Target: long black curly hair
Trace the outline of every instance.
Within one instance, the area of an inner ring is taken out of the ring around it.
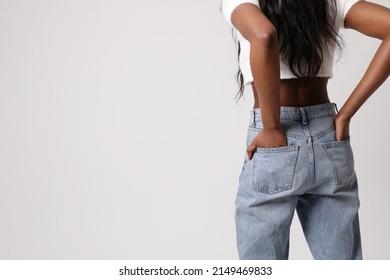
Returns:
[[[305,78],[309,80],[317,75],[321,67],[325,54],[330,53],[336,48],[341,50],[342,46],[342,40],[334,27],[337,14],[337,9],[336,0],[259,0],[259,5],[261,10],[274,26],[278,32],[279,50],[282,59],[289,67],[293,74],[299,78]],[[236,78],[239,85],[239,89],[236,96],[237,101],[243,96],[244,88],[243,76],[240,67],[238,67]],[[238,60],[241,50],[240,43],[234,36],[233,38],[238,46]]]

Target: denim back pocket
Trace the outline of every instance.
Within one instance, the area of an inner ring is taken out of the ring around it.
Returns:
[[[355,175],[354,166],[354,161],[353,152],[350,143],[350,139],[339,141],[334,141],[323,143],[324,148],[326,152],[331,163],[336,181],[336,186],[344,186],[349,185],[351,181]]]
[[[296,163],[298,158],[299,146],[297,145],[292,145],[290,146],[272,148],[257,148],[252,159],[253,164],[252,181],[252,188],[260,192],[268,194],[273,194],[288,190],[292,188]]]

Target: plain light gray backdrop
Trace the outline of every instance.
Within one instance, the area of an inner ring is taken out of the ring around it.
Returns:
[[[145,0],[141,1],[109,0],[2,0],[0,7],[0,259],[237,259],[234,220],[234,202],[238,180],[244,158],[246,132],[253,103],[251,88],[246,88],[245,99],[235,104],[237,55],[230,29],[219,10],[220,0]],[[351,134],[360,186],[361,206],[360,215],[365,259],[390,259],[390,218],[388,171],[390,133],[388,129],[390,81],[387,81],[362,108],[351,122]],[[330,96],[340,107],[364,72],[380,41],[347,30],[344,34],[346,45],[342,59],[334,66],[335,77],[330,80]],[[294,217],[291,235],[290,259],[312,259],[298,222]]]

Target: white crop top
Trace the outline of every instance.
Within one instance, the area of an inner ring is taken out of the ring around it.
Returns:
[[[258,0],[222,0],[222,12],[229,25],[236,33],[241,49],[239,58],[241,71],[244,79],[244,86],[254,81],[253,78],[250,66],[250,61],[249,57],[250,49],[250,42],[244,38],[231,22],[231,15],[234,9],[239,5],[243,3],[251,3],[255,5],[260,9]],[[344,28],[344,18],[351,7],[357,2],[362,0],[336,0],[337,10],[337,16],[335,22],[335,27],[336,32],[339,32],[340,28]],[[316,76],[325,77],[332,77],[333,73],[334,51],[330,54],[324,53],[324,59],[319,72]],[[280,58],[280,79],[290,79],[297,78],[291,71],[288,66]]]

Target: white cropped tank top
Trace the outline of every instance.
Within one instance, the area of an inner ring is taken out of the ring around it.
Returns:
[[[251,72],[249,55],[250,53],[250,42],[244,38],[231,22],[231,15],[234,9],[239,5],[243,3],[251,3],[255,5],[260,9],[258,0],[222,0],[222,6],[221,6],[223,15],[230,27],[232,27],[237,36],[237,39],[240,43],[241,49],[239,59],[239,64],[244,80],[244,86],[252,82],[253,82],[253,77]],[[357,2],[362,0],[336,0],[337,10],[337,14],[334,27],[337,33],[341,28],[344,28],[344,18],[351,7]],[[324,59],[319,72],[316,76],[323,77],[333,77],[334,50],[330,53],[324,53]],[[285,63],[280,58],[280,79],[290,79],[297,78]]]

